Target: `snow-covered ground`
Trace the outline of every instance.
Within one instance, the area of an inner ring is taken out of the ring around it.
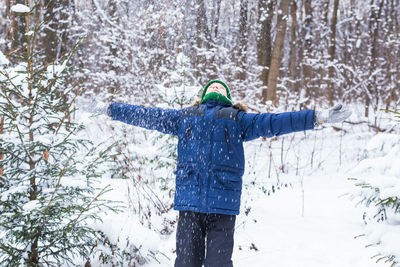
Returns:
[[[354,207],[354,203],[350,202],[348,198],[341,196],[353,185],[348,182],[345,173],[336,172],[331,174],[321,175],[314,175],[304,178],[304,216],[302,216],[302,191],[298,188],[293,188],[284,189],[268,198],[261,198],[255,202],[253,207],[255,211],[254,216],[239,216],[238,221],[247,221],[246,226],[242,228],[239,223],[236,233],[236,244],[249,244],[254,243],[258,250],[249,250],[249,246],[241,249],[236,245],[233,258],[236,266],[277,266],[281,267],[298,266],[335,266],[348,267],[388,266],[384,264],[377,264],[369,258],[375,254],[371,248],[367,249],[363,246],[367,245],[366,240],[361,238],[355,239],[354,237],[363,233],[362,210]]]
[[[261,197],[253,203],[254,214],[247,216],[243,214],[238,216],[235,237],[235,244],[233,256],[234,266],[241,267],[251,266],[256,267],[272,266],[277,267],[319,267],[323,266],[342,267],[370,267],[388,266],[388,264],[378,263],[369,258],[377,252],[372,248],[364,248],[368,243],[362,238],[353,238],[363,233],[362,210],[356,208],[352,202],[346,197],[340,196],[352,186],[347,180],[346,175],[342,173],[336,173],[332,175],[320,176],[316,175],[305,178],[304,183],[305,201],[304,218],[302,214],[302,192],[297,188],[285,188],[269,197]],[[158,247],[173,260],[174,255],[170,252],[174,247],[175,239],[173,235]],[[173,261],[164,260],[161,264],[153,263],[145,266],[173,266]]]

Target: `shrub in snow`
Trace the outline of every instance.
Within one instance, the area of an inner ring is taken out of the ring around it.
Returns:
[[[393,267],[400,262],[400,246],[398,240],[400,240],[400,136],[395,134],[379,134],[371,139],[364,153],[366,158],[360,162],[359,166],[353,171],[353,175],[361,178],[349,178],[355,181],[357,187],[351,194],[354,199],[358,200],[358,203],[367,206],[363,218],[366,225],[366,237],[372,245],[379,245],[380,254],[374,256],[379,261],[384,260],[391,263]]]
[[[115,207],[110,201],[102,200],[102,195],[108,191],[108,187],[98,188],[96,181],[104,172],[100,166],[108,160],[107,149],[100,151],[87,140],[82,137],[83,126],[71,121],[72,104],[75,98],[74,88],[64,82],[72,69],[66,65],[72,53],[68,54],[63,62],[55,63],[47,67],[41,62],[36,61],[32,35],[26,35],[26,47],[21,47],[27,54],[19,63],[11,63],[9,68],[0,65],[0,150],[0,266],[59,266],[64,264],[73,265],[76,259],[86,260],[95,249],[97,241],[102,239],[102,235],[89,226],[100,219],[101,211],[115,211]]]

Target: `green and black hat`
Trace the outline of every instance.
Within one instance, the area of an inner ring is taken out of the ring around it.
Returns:
[[[232,105],[232,100],[229,87],[223,82],[219,80],[211,80],[213,81],[209,81],[205,86],[202,93],[201,100],[201,104],[205,103],[206,101],[211,99],[216,100]],[[208,87],[213,83],[218,83],[222,84],[225,88],[227,93],[227,97],[221,94],[216,92],[212,92],[206,95],[205,96]]]

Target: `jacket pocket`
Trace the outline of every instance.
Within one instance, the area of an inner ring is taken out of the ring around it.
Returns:
[[[176,174],[176,188],[174,201],[174,205],[180,209],[184,207],[193,207],[198,208],[200,205],[200,197],[199,174],[196,168],[188,167],[188,166],[184,166],[177,169]]]
[[[239,176],[233,173],[229,172],[223,172],[217,171],[219,172],[215,172],[215,179],[213,187],[215,188],[222,189],[241,191],[242,185],[242,178]]]
[[[176,178],[176,184],[177,186],[194,185],[198,185],[199,183],[198,173],[196,169],[194,167],[190,166],[184,166],[186,167],[182,167],[178,168],[175,172]]]

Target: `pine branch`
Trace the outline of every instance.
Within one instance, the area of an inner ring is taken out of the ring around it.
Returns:
[[[87,169],[88,169],[92,168],[97,161],[102,158],[103,158],[103,156],[111,150],[116,144],[117,143],[114,143],[112,144],[98,154],[100,155],[89,165],[88,165]],[[87,156],[90,152],[89,152],[85,155]]]
[[[4,76],[18,93],[19,93],[19,96],[23,96],[23,94],[13,82],[11,78],[10,78],[8,74],[2,72],[0,68],[0,74]],[[4,96],[9,104],[14,108],[16,109],[16,106],[14,105],[13,104],[9,97],[7,96],[6,89],[5,87],[2,87],[3,92]]]
[[[109,190],[105,191],[111,186],[109,185],[107,185],[95,196],[81,212],[77,217],[77,218],[70,222],[71,224],[71,226],[67,229],[71,230],[73,230],[72,229],[78,221],[80,217],[81,217],[83,213],[87,211],[93,203],[93,202],[98,200],[98,199],[103,193],[108,191]]]
[[[57,134],[61,127],[64,123],[65,120],[68,116],[68,112],[70,111],[71,107],[75,100],[77,96],[76,94],[73,99],[69,104],[65,111],[65,113],[55,132],[55,134]]]
[[[75,153],[72,153],[65,163],[63,168],[60,172],[55,189],[54,190],[49,201],[46,206],[43,212],[43,217],[42,230],[45,226],[45,219],[46,213],[50,205],[54,199],[55,194],[59,188],[61,184],[60,183],[62,177],[65,173],[66,167],[67,167],[70,160],[75,154],[77,152],[73,152]]]
[[[17,155],[11,151],[9,150],[5,150],[6,153],[4,154],[9,154],[13,156],[15,158],[25,163],[29,164],[29,161],[27,161],[21,158]]]

